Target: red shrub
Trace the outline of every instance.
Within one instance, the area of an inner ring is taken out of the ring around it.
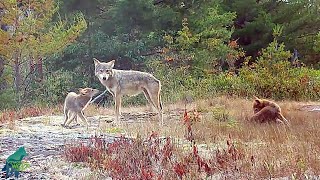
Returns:
[[[150,136],[146,140],[138,139],[128,139],[121,137],[111,143],[107,144],[103,139],[95,137],[90,139],[88,143],[81,143],[70,145],[66,145],[65,150],[65,155],[68,160],[74,162],[82,161],[87,163],[93,168],[101,168],[106,169],[110,176],[114,179],[173,179],[202,179],[199,177],[208,177],[217,172],[226,172],[230,173],[239,171],[238,161],[244,158],[244,156],[229,139],[227,142],[228,149],[220,151],[217,149],[216,154],[212,153],[212,158],[204,158],[200,156],[197,146],[192,135],[192,124],[199,121],[199,116],[195,110],[191,116],[186,111],[184,114],[183,121],[187,128],[187,139],[191,141],[192,149],[190,153],[183,152],[173,146],[171,138],[165,138],[164,143],[158,136],[157,132],[152,132]]]

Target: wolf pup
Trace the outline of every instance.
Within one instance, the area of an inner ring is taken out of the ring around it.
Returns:
[[[86,125],[86,126],[88,130],[88,125],[87,120],[83,113],[83,110],[87,107],[93,96],[99,92],[100,91],[95,89],[89,88],[83,88],[85,89],[80,88],[79,90],[79,94],[77,94],[74,92],[70,92],[66,97],[64,105],[64,110],[65,120],[62,126],[67,126],[74,120],[78,121],[77,120],[77,116],[81,118],[82,120]]]
[[[264,99],[260,99],[256,97],[255,98],[253,105],[253,108],[254,114],[251,118],[250,120],[252,121],[261,122],[266,122],[271,121],[283,123],[287,125],[289,125],[289,123],[287,119],[282,115],[280,106],[274,102]]]
[[[131,96],[143,93],[150,104],[155,107],[158,113],[161,124],[163,124],[162,105],[160,97],[161,85],[160,81],[158,80],[152,75],[148,73],[138,71],[126,70],[121,70],[113,69],[115,62],[115,60],[106,63],[102,62],[95,58],[93,58],[95,66],[95,74],[100,81],[113,96],[115,103],[115,108],[116,122],[119,122],[120,109],[121,105],[121,98],[123,95],[127,95]]]

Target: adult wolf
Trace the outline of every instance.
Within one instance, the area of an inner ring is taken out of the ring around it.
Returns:
[[[159,117],[161,124],[163,124],[162,105],[160,95],[161,88],[161,84],[159,80],[158,80],[152,75],[148,73],[138,71],[128,70],[120,70],[114,69],[115,60],[110,61],[106,63],[105,62],[101,62],[97,59],[93,58],[95,66],[95,74],[100,81],[113,96],[115,103],[115,108],[116,122],[119,122],[120,109],[121,105],[121,97],[124,95],[129,95],[131,96],[143,93],[150,104],[158,111]]]

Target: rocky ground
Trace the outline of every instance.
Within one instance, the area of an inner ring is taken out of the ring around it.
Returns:
[[[9,124],[5,125],[2,128],[0,132],[0,160],[1,164],[5,165],[5,159],[21,146],[24,146],[28,154],[24,159],[26,162],[30,163],[30,168],[25,172],[20,173],[22,179],[65,179],[69,178],[73,179],[79,177],[85,176],[86,173],[89,174],[90,170],[86,168],[73,168],[71,163],[64,162],[62,157],[63,153],[63,147],[66,141],[86,139],[94,135],[95,132],[91,130],[96,126],[96,118],[91,118],[94,126],[90,127],[90,131],[86,131],[84,127],[73,128],[69,129],[64,128],[59,124],[63,122],[63,116],[43,116],[39,117],[29,118],[16,121],[13,130]],[[110,136],[110,141],[113,139]]]
[[[100,116],[88,117],[89,122],[91,123],[88,130],[82,125],[75,125],[70,128],[65,128],[60,125],[63,121],[64,116],[39,116],[41,117],[36,117],[17,120],[14,125],[12,124],[5,124],[0,127],[0,164],[1,168],[4,166],[6,158],[15,152],[19,147],[24,146],[28,155],[23,159],[31,165],[25,172],[21,172],[19,179],[93,179],[93,177],[97,178],[97,174],[84,166],[84,165],[66,162],[64,158],[63,159],[64,144],[69,142],[84,141],[94,136],[103,136],[106,140],[111,142],[117,137],[113,135],[100,134],[99,127],[102,120],[105,123],[111,123],[114,116]],[[156,114],[148,113],[135,113],[137,114],[124,113],[122,118],[126,123],[135,122],[140,122]],[[106,177],[101,177],[98,179],[109,179]],[[3,179],[3,173],[1,177]]]
[[[64,116],[40,116],[18,120],[13,124],[4,124],[0,126],[0,169],[4,166],[6,158],[15,152],[19,147],[24,146],[28,155],[23,159],[31,165],[25,172],[21,172],[19,179],[102,179],[111,179],[104,174],[106,173],[93,172],[83,164],[79,163],[73,163],[67,162],[63,156],[64,146],[67,142],[85,141],[94,136],[102,137],[111,142],[118,137],[101,131],[101,123],[112,123],[114,116],[98,116],[88,117],[90,124],[88,131],[83,125],[75,125],[70,128],[65,128],[60,125],[63,121]],[[157,117],[155,113],[139,113],[123,113],[122,120],[126,123],[142,123],[151,119],[149,117]],[[179,119],[183,113],[183,109],[177,110],[177,109],[166,114],[166,118],[173,119]],[[318,111],[320,108],[319,106],[304,106],[299,110],[306,111]],[[0,179],[3,179],[3,175],[0,174]]]

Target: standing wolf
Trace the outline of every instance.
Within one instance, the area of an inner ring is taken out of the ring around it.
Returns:
[[[70,92],[66,97],[64,105],[64,110],[65,120],[62,126],[68,126],[73,120],[77,120],[77,116],[81,118],[84,123],[86,124],[88,130],[88,124],[86,119],[83,113],[83,110],[87,107],[93,96],[99,92],[100,91],[95,89],[89,88],[83,88],[85,89],[80,88],[79,91],[80,94],[76,94],[75,92]]]
[[[95,74],[103,85],[104,85],[109,92],[113,95],[115,103],[115,109],[116,121],[119,122],[120,109],[121,105],[121,97],[124,95],[129,95],[131,96],[139,94],[143,92],[146,98],[151,105],[157,109],[161,123],[163,125],[162,105],[160,97],[161,85],[160,81],[158,80],[152,75],[148,73],[138,71],[126,70],[121,70],[113,69],[115,63],[115,59],[107,63],[101,62],[95,58],[93,58],[95,66]]]

